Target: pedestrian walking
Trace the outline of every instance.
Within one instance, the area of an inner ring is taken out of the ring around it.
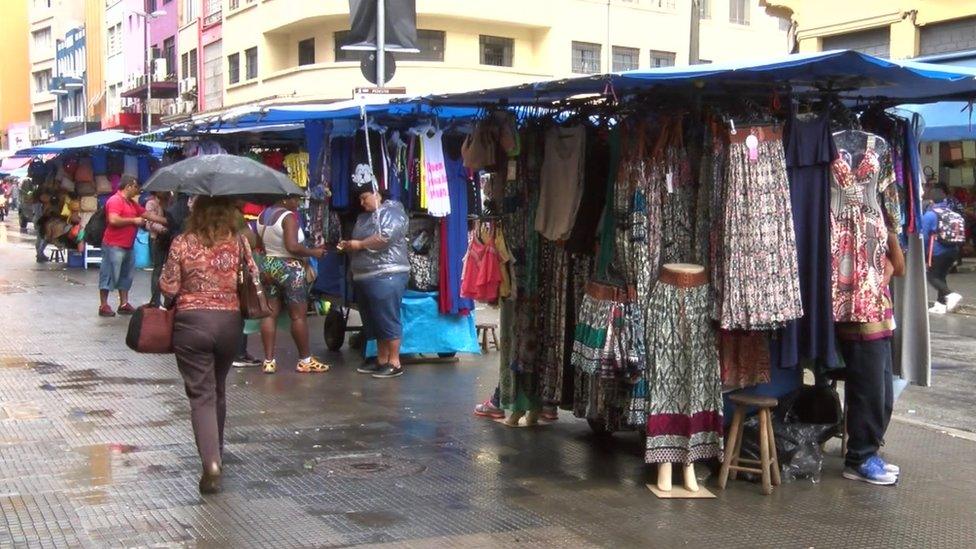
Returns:
[[[119,301],[118,314],[131,315],[136,309],[129,303],[129,292],[132,286],[134,271],[134,260],[133,245],[139,228],[146,226],[147,220],[166,225],[166,218],[147,213],[137,200],[141,190],[136,178],[127,175],[122,177],[118,192],[109,198],[105,206],[106,225],[101,247],[102,251],[99,280],[100,299],[99,316],[112,317],[116,314],[108,303],[109,293],[114,290],[119,292]]]
[[[239,347],[242,329],[237,283],[239,269],[247,267],[256,278],[260,274],[251,256],[250,246],[240,234],[239,213],[230,198],[201,196],[197,199],[181,234],[174,239],[160,279],[160,291],[170,300],[175,299],[176,310],[173,335],[173,347],[191,409],[191,421],[203,470],[199,485],[200,492],[206,494],[219,492],[222,470],[223,437],[226,414],[226,378]]]
[[[150,221],[145,224],[150,236],[150,254],[153,267],[151,282],[151,295],[150,304],[157,306],[161,304],[161,296],[158,285],[164,263],[171,243],[171,239],[167,225]],[[145,205],[146,212],[159,217],[165,218],[172,194],[167,192],[154,192]]]
[[[927,282],[937,291],[937,300],[928,311],[935,314],[943,314],[954,311],[962,300],[962,296],[949,287],[947,277],[959,257],[961,244],[965,239],[965,222],[961,215],[954,211],[945,199],[939,202],[931,202],[926,205],[926,210],[922,218],[922,233],[927,263]]]
[[[364,211],[358,217],[350,240],[339,243],[339,249],[350,254],[355,295],[367,339],[377,339],[377,361],[364,363],[357,371],[378,378],[393,378],[403,374],[399,356],[402,337],[400,310],[410,271],[406,239],[408,220],[405,209],[400,202],[386,198],[371,186],[363,186],[359,193],[359,203]]]
[[[265,210],[258,218],[257,225],[259,240],[265,252],[265,257],[261,269],[272,314],[261,321],[261,335],[265,356],[263,364],[263,373],[272,374],[278,370],[275,355],[278,316],[284,308],[291,319],[291,334],[301,358],[296,366],[296,371],[303,373],[319,373],[328,371],[330,367],[311,355],[307,319],[309,290],[305,269],[305,259],[309,257],[322,258],[326,252],[325,248],[308,248],[302,242],[305,238],[296,214],[299,198],[293,195],[285,198]]]

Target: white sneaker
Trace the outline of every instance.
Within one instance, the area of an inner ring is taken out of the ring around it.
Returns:
[[[946,314],[948,311],[946,305],[938,302],[936,302],[928,311],[933,314],[941,314],[939,315]]]
[[[947,312],[953,312],[958,306],[963,297],[959,294],[955,292],[948,294],[945,298]]]

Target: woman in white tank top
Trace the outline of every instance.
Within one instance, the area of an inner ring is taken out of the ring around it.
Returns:
[[[277,368],[275,353],[277,330],[277,318],[282,308],[286,306],[292,325],[291,332],[300,357],[296,370],[303,373],[326,372],[330,367],[311,355],[307,322],[308,294],[309,290],[305,275],[305,257],[322,258],[326,252],[325,248],[308,248],[301,242],[305,239],[296,214],[300,197],[290,196],[265,209],[259,217],[257,224],[258,237],[265,254],[262,271],[266,291],[273,314],[261,321],[261,333],[265,356],[263,371],[268,374],[274,374]]]

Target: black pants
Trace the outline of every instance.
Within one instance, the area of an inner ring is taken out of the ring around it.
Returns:
[[[174,349],[191,408],[191,421],[199,454],[204,464],[214,463],[221,464],[224,426],[226,414],[225,381],[238,349],[242,332],[241,313],[234,311],[187,310],[176,313],[174,328]]]
[[[952,292],[947,283],[947,276],[954,265],[959,254],[955,251],[945,253],[941,255],[933,255],[930,266],[927,272],[927,281],[938,292],[938,302],[945,304],[945,297]]]
[[[161,304],[161,296],[159,288],[159,282],[164,264],[167,258],[168,251],[165,247],[161,246],[157,238],[153,238],[150,243],[150,254],[153,267],[151,278],[151,298],[150,303],[157,306]]]
[[[883,442],[885,433],[891,418],[894,403],[891,343],[890,337],[878,340],[866,341],[840,340],[839,345],[846,365],[847,377],[845,385],[845,395],[848,437],[848,451],[845,457],[846,465],[856,467],[868,458],[876,453]]]

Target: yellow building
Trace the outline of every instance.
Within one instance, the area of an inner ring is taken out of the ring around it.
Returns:
[[[461,91],[600,72],[688,63],[692,0],[417,0],[419,54],[397,54],[397,72],[387,86],[405,88],[408,94]],[[224,107],[270,98],[286,100],[350,98],[354,88],[370,85],[361,73],[358,53],[341,50],[349,24],[348,0],[223,0]],[[702,0],[700,59],[716,61],[752,56],[757,57],[787,52],[787,23],[764,12],[757,0]]]
[[[88,104],[86,108],[86,120],[99,120],[104,116],[106,107],[105,88],[105,52],[104,48],[105,34],[105,25],[104,21],[105,9],[105,0],[85,0],[85,9],[84,16],[85,20],[86,52],[86,93]]]
[[[791,17],[796,24],[795,34],[800,52],[812,52],[839,49],[853,49],[874,55],[898,59],[976,51],[976,1],[963,0],[762,0],[768,14]]]
[[[0,18],[0,36],[4,37],[4,47],[3,60],[0,64],[0,149],[15,148],[8,141],[7,132],[13,124],[28,124],[31,117],[30,80],[30,64],[28,56],[28,16],[27,3],[18,1],[4,6],[3,14]]]

